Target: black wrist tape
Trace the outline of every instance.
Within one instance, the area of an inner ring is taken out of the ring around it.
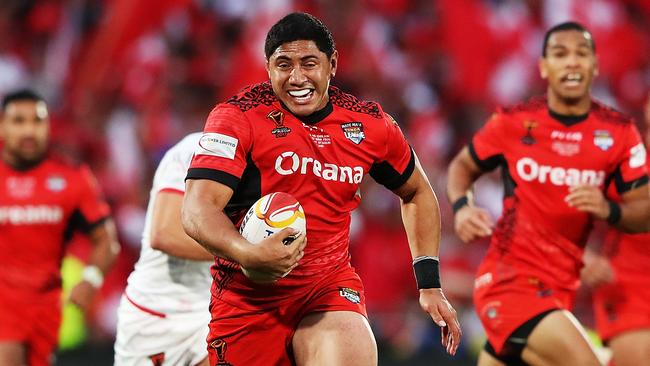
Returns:
[[[418,257],[413,261],[413,265],[417,286],[418,289],[441,288],[441,285],[439,269],[439,262],[435,257]]]
[[[615,202],[608,200],[608,202],[610,210],[609,215],[606,219],[607,222],[612,225],[616,224],[621,218],[621,209],[619,205]]]
[[[453,213],[456,214],[460,209],[469,204],[468,198],[467,196],[463,196],[458,199],[452,204]]]

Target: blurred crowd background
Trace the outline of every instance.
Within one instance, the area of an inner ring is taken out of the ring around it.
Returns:
[[[354,213],[352,258],[366,285],[369,315],[380,347],[381,365],[471,365],[484,339],[480,324],[472,310],[471,295],[474,271],[486,248],[486,243],[463,245],[453,234],[451,208],[444,195],[446,164],[499,104],[513,104],[546,89],[536,70],[545,29],[564,20],[579,20],[593,32],[600,63],[600,72],[592,91],[597,98],[642,120],[643,103],[650,88],[650,0],[260,0],[1,0],[0,5],[0,95],[20,87],[34,87],[49,101],[52,117],[54,149],[86,161],[95,172],[114,211],[123,251],[88,317],[67,308],[59,365],[111,365],[117,303],[139,252],[141,231],[153,172],[164,151],[189,132],[200,130],[210,109],[247,84],[265,80],[263,44],[267,29],[284,14],[300,9],[320,17],[333,33],[340,53],[339,69],[333,84],[364,99],[376,100],[399,122],[419,156],[440,199],[443,216],[442,274],[445,291],[460,314],[465,338],[456,359],[444,355],[438,331],[419,309],[406,238],[402,229],[398,202],[392,193],[373,183],[364,185],[362,206]],[[476,198],[496,216],[500,213],[501,186],[494,175],[480,181]],[[65,263],[66,281],[73,281],[89,250],[83,238],[74,238]],[[583,295],[576,311],[584,324],[591,325],[588,293]]]

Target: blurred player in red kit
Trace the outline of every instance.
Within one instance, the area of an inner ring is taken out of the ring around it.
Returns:
[[[0,123],[0,136],[4,144],[0,170],[0,299],[0,364],[4,366],[36,366],[53,364],[61,314],[61,287],[60,266],[65,250],[65,243],[77,229],[86,232],[94,246],[88,266],[83,270],[83,281],[71,290],[69,301],[84,309],[88,307],[96,291],[102,284],[103,276],[113,263],[119,250],[114,226],[109,217],[109,208],[102,198],[96,181],[87,167],[68,163],[48,153],[49,123],[47,106],[43,99],[34,92],[26,90],[6,95],[2,103],[2,119]]]
[[[265,43],[266,67],[271,81],[250,86],[224,103],[218,104],[209,116],[186,179],[187,188],[183,208],[183,222],[186,232],[218,257],[213,269],[210,334],[208,338],[210,365],[377,365],[377,347],[367,319],[363,286],[350,264],[349,249],[350,213],[360,202],[360,185],[366,173],[401,197],[402,215],[410,246],[421,306],[443,330],[443,343],[451,355],[455,353],[460,340],[460,329],[455,312],[441,290],[438,266],[440,227],[438,201],[422,169],[397,124],[377,103],[362,101],[329,85],[338,67],[338,54],[331,34],[321,21],[306,13],[291,13],[269,29]],[[306,213],[307,231],[289,245],[283,245],[282,239],[295,234],[292,229],[285,229],[254,245],[243,239],[233,224],[261,196],[275,191],[286,192],[298,199]],[[239,266],[267,273],[278,281],[270,284],[256,284],[242,273]]]
[[[548,83],[546,95],[515,107],[499,109],[450,164],[447,193],[455,211],[455,230],[464,242],[491,235],[490,248],[478,270],[474,290],[475,308],[487,333],[488,341],[479,358],[479,365],[600,365],[582,328],[570,312],[577,289],[585,242],[594,220],[604,220],[625,231],[646,231],[650,225],[650,197],[644,147],[632,119],[592,99],[589,87],[598,70],[594,42],[589,32],[580,24],[567,22],[547,30],[539,63],[540,74]],[[505,191],[502,216],[494,228],[487,211],[474,205],[468,194],[474,181],[484,173],[501,166]],[[621,202],[606,199],[604,193],[611,184],[621,197]]]
[[[595,289],[593,296],[596,324],[599,335],[613,352],[613,365],[618,366],[630,366],[639,365],[650,360],[650,277],[647,272],[650,267],[650,233],[634,234],[625,233],[615,228],[611,228],[607,233],[601,254],[586,255],[582,276],[583,283]],[[646,147],[650,146],[650,95],[646,104],[645,116],[646,128],[645,142]],[[646,165],[650,167],[650,162],[646,161]]]

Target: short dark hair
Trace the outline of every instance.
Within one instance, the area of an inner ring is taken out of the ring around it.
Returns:
[[[41,95],[34,91],[30,89],[24,89],[11,92],[5,95],[2,101],[2,111],[4,112],[9,104],[16,101],[21,101],[25,100],[32,101],[36,102],[45,101]]]
[[[307,13],[299,12],[295,12],[287,15],[272,26],[267,34],[265,42],[265,55],[268,60],[278,47],[285,43],[300,40],[309,40],[314,41],[319,50],[326,54],[329,59],[335,51],[335,43],[332,35],[328,28],[317,18]]]
[[[556,25],[549,29],[545,34],[543,43],[542,54],[543,57],[546,57],[547,53],[546,49],[548,44],[549,39],[552,34],[557,32],[573,30],[578,31],[584,33],[590,44],[592,50],[595,54],[595,43],[592,36],[590,31],[585,27],[581,24],[573,21],[568,21]]]

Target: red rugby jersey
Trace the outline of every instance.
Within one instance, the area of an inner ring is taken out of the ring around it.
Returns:
[[[275,191],[291,193],[301,203],[306,214],[308,243],[301,264],[285,278],[275,283],[275,288],[306,283],[341,265],[349,265],[348,251],[350,214],[359,204],[361,197],[359,189],[363,177],[368,174],[391,190],[399,187],[409,178],[414,168],[414,156],[400,129],[392,118],[383,112],[379,104],[360,100],[333,87],[329,89],[330,100],[325,108],[308,117],[299,118],[291,114],[274,95],[271,85],[268,81],[247,88],[226,102],[217,105],[210,114],[188,173],[187,179],[211,179],[230,186],[235,191],[225,211],[235,221],[261,196]],[[217,275],[217,292],[237,273],[236,282],[242,282],[244,287],[251,284],[242,280],[236,265],[218,259],[213,270]]]
[[[36,299],[43,301],[43,295],[51,295],[50,300],[59,299],[59,292],[61,283],[60,270],[61,261],[64,254],[64,244],[71,236],[76,229],[88,230],[108,216],[109,208],[102,198],[96,181],[89,169],[85,166],[74,166],[54,158],[48,158],[34,167],[24,171],[16,170],[0,160],[0,294],[24,299],[28,301]]]
[[[592,222],[591,216],[568,206],[563,199],[568,195],[570,186],[584,181],[604,189],[612,182],[620,194],[648,181],[645,163],[645,151],[638,132],[631,119],[597,102],[593,102],[589,114],[583,119],[561,122],[559,117],[554,118],[548,108],[546,98],[533,98],[530,102],[511,108],[498,110],[474,137],[469,147],[472,156],[481,169],[490,170],[501,166],[505,190],[503,215],[499,220],[493,234],[489,251],[479,272],[483,273],[498,263],[499,272],[491,274],[494,281],[505,280],[516,274],[529,274],[564,288],[577,288],[583,250]]]

